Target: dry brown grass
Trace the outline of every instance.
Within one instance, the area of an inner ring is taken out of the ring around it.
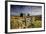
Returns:
[[[31,18],[32,17],[23,17],[15,16],[11,16],[10,25],[11,25],[11,29],[19,29],[30,28],[39,28],[43,25],[42,24],[41,20],[37,20],[33,22]],[[28,18],[30,19],[27,19]]]

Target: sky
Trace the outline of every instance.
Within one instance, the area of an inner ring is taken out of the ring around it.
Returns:
[[[20,5],[11,5],[10,10],[10,14],[15,16],[18,15],[19,17],[20,13],[23,13],[27,15],[29,12],[30,16],[33,15],[42,15],[42,7],[40,6],[32,6]]]

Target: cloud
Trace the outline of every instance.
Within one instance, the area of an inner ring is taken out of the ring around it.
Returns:
[[[9,14],[14,15],[18,15],[19,17],[20,13],[25,13],[27,15],[29,12],[30,16],[33,15],[42,15],[42,7],[40,6],[28,6],[16,5],[11,5],[11,13]]]
[[[42,15],[42,7],[32,7],[32,15]]]

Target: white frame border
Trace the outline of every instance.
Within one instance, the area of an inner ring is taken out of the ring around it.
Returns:
[[[27,31],[33,31],[44,30],[44,5],[43,4],[39,4],[31,3],[25,3],[13,2],[8,2],[8,8],[7,6],[8,14],[8,18],[7,16],[8,20],[7,18],[8,23],[7,28],[8,26],[8,32],[16,32]],[[10,29],[10,7],[11,3],[13,5],[27,5],[31,6],[29,5],[34,6],[42,6],[42,28],[37,28],[25,29]]]

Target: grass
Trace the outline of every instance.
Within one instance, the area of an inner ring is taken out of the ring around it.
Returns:
[[[30,18],[32,17],[27,17],[29,18],[28,20],[26,16],[26,18],[24,17],[20,17],[12,16],[10,21],[11,29],[20,29],[31,28],[41,28],[42,26],[42,21],[39,19],[40,20],[36,19],[38,20],[32,19]],[[26,19],[27,19],[27,20],[26,21]],[[34,21],[33,22],[33,20],[34,20]],[[26,22],[26,23],[25,24],[25,22]]]

